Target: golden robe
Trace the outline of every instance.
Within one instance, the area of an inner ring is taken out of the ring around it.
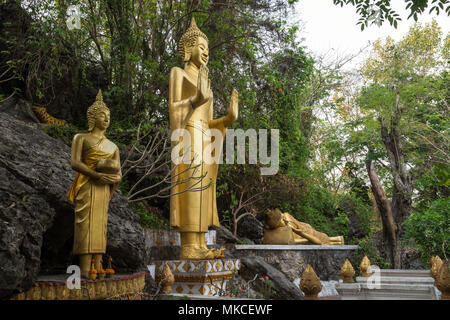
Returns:
[[[107,218],[109,202],[118,184],[102,184],[92,180],[91,178],[80,173],[77,173],[70,189],[67,195],[69,200],[75,203],[74,243],[73,250],[74,255],[86,254],[105,253],[106,249],[107,223]],[[83,153],[83,162],[90,168],[95,170],[98,161],[102,159],[110,159],[114,156],[114,152],[110,153],[102,150],[102,144],[107,142],[106,138],[102,138],[99,142]]]
[[[189,147],[191,156],[187,160],[193,159],[195,150],[201,150],[201,154],[197,154],[197,159],[200,165],[194,174],[194,169],[187,169],[189,164],[182,163],[176,167],[172,174],[172,184],[175,186],[171,189],[170,206],[170,224],[179,232],[208,232],[208,225],[220,226],[217,209],[216,200],[216,182],[218,170],[218,163],[207,164],[203,158],[203,153],[209,142],[205,142],[204,139],[208,133],[209,123],[213,118],[213,98],[211,97],[209,101],[193,110],[192,105],[177,109],[173,106],[171,97],[173,97],[175,89],[170,81],[169,90],[169,103],[170,125],[172,132],[177,129],[184,129],[189,132],[191,139],[191,143]],[[181,99],[185,99],[195,94],[196,86],[185,78],[183,82],[185,86]],[[199,177],[205,175],[201,182],[195,185],[194,188],[200,188],[208,186],[205,190],[199,191],[186,191],[195,184],[199,180],[190,177]],[[222,123],[213,128],[219,130],[222,134],[222,139],[217,141],[218,145],[222,145],[226,130]],[[209,114],[206,119],[195,119],[194,112],[199,112]],[[194,146],[195,138],[196,133],[200,135],[202,139],[200,148]],[[184,179],[189,180],[181,184],[175,183]],[[214,152],[221,153],[221,149]],[[202,112],[202,109],[207,110],[207,112]],[[172,169],[176,164],[172,163]],[[195,163],[190,166],[195,166]]]

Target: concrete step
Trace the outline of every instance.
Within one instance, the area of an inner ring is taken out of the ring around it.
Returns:
[[[437,294],[435,289],[432,285],[422,284],[400,284],[382,283],[378,289],[372,288],[367,285],[361,283],[360,292],[361,298],[367,300],[438,300]]]
[[[434,286],[427,284],[400,284],[382,283],[377,287],[372,287],[371,284],[363,283],[353,283],[349,284],[343,283],[336,284],[336,289],[340,294],[342,300],[439,300],[438,293]]]

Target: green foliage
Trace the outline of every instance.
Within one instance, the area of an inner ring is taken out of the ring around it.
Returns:
[[[319,187],[310,187],[306,194],[302,195],[302,201],[298,201],[295,211],[291,211],[298,220],[311,224],[316,230],[323,232],[331,236],[336,236],[343,235],[346,242],[353,241],[353,239],[348,239],[348,227],[350,220],[349,216],[354,214],[363,233],[367,235],[372,234],[374,225],[376,225],[374,212],[371,206],[360,199],[353,194],[349,193],[335,195],[325,188]]]
[[[437,255],[444,258],[448,257],[450,253],[450,231],[450,197],[435,200],[427,210],[413,214],[404,222],[405,230],[405,238],[413,238],[422,255],[423,261],[429,261],[430,257],[434,255]]]
[[[63,141],[66,145],[71,146],[74,135],[80,132],[80,129],[75,126],[71,124],[70,124],[66,126],[60,126],[50,125],[43,128],[44,132],[45,132],[50,136],[56,139],[59,139]]]
[[[391,263],[387,262],[383,257],[381,257],[375,244],[375,240],[371,237],[367,236],[365,238],[361,239],[356,243],[358,247],[353,253],[349,260],[354,267],[356,274],[354,275],[359,276],[361,271],[360,272],[359,266],[364,256],[367,256],[371,263],[371,265],[375,265],[382,269],[387,269],[391,268]]]
[[[378,0],[374,1],[362,0],[333,0],[333,4],[343,6],[344,4],[354,6],[360,17],[357,24],[360,25],[362,31],[363,29],[369,25],[375,24],[379,25],[383,24],[386,20],[397,29],[398,22],[402,20],[399,15],[391,6],[391,0]],[[416,21],[418,20],[418,16],[425,12],[426,8],[430,8],[429,12],[430,14],[434,12],[439,16],[440,11],[444,11],[442,14],[450,15],[450,6],[448,0],[435,0],[431,1],[427,0],[404,0],[406,10],[410,9],[408,19],[412,17]]]
[[[132,204],[135,211],[139,216],[141,226],[148,228],[161,229],[171,230],[170,229],[170,227],[167,221],[160,216],[156,213],[149,212],[141,202],[134,202]]]
[[[127,197],[130,189],[130,182],[128,176],[124,176],[126,177],[122,177],[122,179],[118,187],[118,188],[122,193],[123,195]]]

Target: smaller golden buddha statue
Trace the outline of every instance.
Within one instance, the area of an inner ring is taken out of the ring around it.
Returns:
[[[266,227],[263,242],[265,244],[283,244],[326,245],[344,245],[344,240],[343,236],[331,237],[314,229],[313,227],[306,223],[300,222],[288,213],[282,213],[278,208],[273,210],[268,210],[265,221]]]
[[[109,202],[122,177],[120,163],[119,149],[115,144],[106,138],[105,133],[110,124],[110,111],[103,101],[101,90],[99,90],[96,100],[87,110],[89,132],[76,134],[73,139],[71,151],[71,166],[77,173],[70,190],[67,195],[70,201],[74,202],[75,206],[74,241],[73,254],[80,256],[81,275],[88,279],[91,259],[94,259],[94,268],[98,270],[101,268],[101,259],[106,250],[107,218]]]

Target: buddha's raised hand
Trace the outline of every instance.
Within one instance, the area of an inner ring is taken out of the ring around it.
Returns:
[[[233,89],[231,96],[229,108],[228,113],[224,121],[224,125],[227,126],[231,125],[238,117],[238,93],[236,89]]]
[[[205,65],[201,65],[200,68],[197,81],[197,90],[196,94],[191,101],[194,108],[202,105],[208,101],[211,95],[210,85],[210,81],[208,78],[208,74],[209,70],[208,69]]]

